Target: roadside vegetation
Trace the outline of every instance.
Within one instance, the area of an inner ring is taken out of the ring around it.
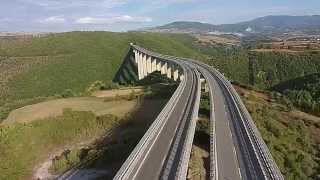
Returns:
[[[202,180],[209,179],[210,171],[210,154],[209,156],[210,148],[210,123],[209,119],[210,113],[210,106],[209,97],[208,93],[202,92],[201,95],[199,118],[197,122],[196,129],[194,137],[190,160],[189,159],[188,175],[187,179],[198,180]]]
[[[66,109],[61,116],[39,120],[26,124],[17,123],[6,126],[0,126],[0,175],[0,179],[22,179],[31,178],[33,169],[36,164],[40,163],[41,159],[56,150],[70,144],[76,144],[95,137],[100,136],[115,127],[122,121],[113,115],[96,116],[92,113],[83,111],[74,111]]]
[[[293,79],[280,83],[275,86],[271,88],[273,90],[281,93],[282,94],[276,93],[272,94],[274,95],[276,99],[286,98],[291,104],[306,112],[308,112],[318,116],[320,116],[320,73],[315,73],[317,74],[312,74],[305,76],[300,77]]]
[[[113,102],[117,103],[122,102],[125,108],[128,101],[134,101],[137,107],[127,110],[123,109],[122,114],[104,114],[98,115],[89,111],[76,111],[69,109],[64,109],[62,115],[37,120],[27,123],[21,123],[17,122],[6,125],[0,125],[0,179],[20,179],[31,178],[35,167],[42,163],[50,155],[61,152],[52,157],[49,172],[55,175],[62,173],[73,167],[93,167],[98,168],[102,166],[107,166],[111,164],[116,164],[108,168],[113,176],[121,163],[128,155],[157,115],[176,88],[175,84],[170,85],[162,84],[149,84],[146,88],[144,93],[129,93],[128,95],[116,96],[112,98],[102,98],[106,103]],[[146,115],[145,109],[146,109],[149,115]],[[113,177],[108,174],[109,178]]]
[[[319,149],[320,139],[318,135],[320,131],[320,118],[294,109],[294,108],[282,101],[278,101],[272,98],[271,94],[260,92],[242,87],[239,86],[235,86],[238,92],[242,97],[249,111],[269,149],[273,157],[286,179],[290,180],[311,179],[318,179],[320,172],[320,160],[319,158],[320,148]],[[209,101],[209,97],[207,93],[202,93],[202,97],[200,107],[200,118],[197,124],[196,132],[194,140],[194,145],[189,166],[189,178],[205,179],[206,166],[204,165],[205,159],[198,158],[203,156],[203,151],[209,153],[209,139],[210,135],[209,114],[210,110]]]
[[[138,94],[130,93],[129,95],[120,97],[118,96],[114,97],[128,99],[133,98],[138,100],[140,108],[137,109],[124,119],[126,119],[121,123],[120,123],[117,129],[112,131],[110,135],[100,138],[95,142],[84,148],[75,148],[69,150],[70,157],[64,155],[64,152],[57,158],[52,159],[52,164],[49,170],[54,174],[60,174],[73,167],[75,167],[81,170],[90,169],[103,169],[108,172],[101,178],[106,179],[112,179],[115,174],[129,155],[135,146],[139,141],[158,114],[167,101],[171,96],[177,86],[176,83],[163,76],[161,77],[158,72],[155,72],[139,82],[139,84],[143,84],[146,88],[143,94]]]
[[[320,147],[319,149],[320,140],[318,136],[320,131],[319,126],[320,122],[320,118],[296,110],[286,103],[280,103],[273,99],[271,95],[251,90],[247,90],[243,88],[237,87],[238,92],[240,93],[248,109],[271,153],[274,159],[284,175],[286,179],[290,180],[311,179],[318,179],[320,172],[320,163],[319,159]]]

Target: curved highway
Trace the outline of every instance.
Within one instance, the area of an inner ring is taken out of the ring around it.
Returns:
[[[195,62],[191,60],[193,63],[198,65],[199,70],[204,75],[208,82],[211,96],[215,108],[210,109],[214,112],[216,124],[215,125],[216,147],[217,166],[216,179],[284,179],[279,169],[275,163],[268,149],[249,114],[236,91],[225,77],[215,69],[203,63]],[[225,144],[226,140],[225,133],[229,132],[233,140]],[[234,158],[230,158],[231,156],[230,149],[233,149]],[[238,166],[238,175],[233,175],[237,168],[234,166]],[[231,165],[232,160],[235,164],[237,160],[237,165]],[[229,155],[227,158],[227,152],[229,148]],[[221,131],[225,127],[225,132]],[[220,121],[224,118],[224,122]],[[224,124],[228,124],[227,128]],[[233,141],[233,145],[229,144]],[[220,114],[220,118],[218,119],[219,114]],[[225,112],[223,116],[223,111]],[[229,156],[229,161],[227,161]]]
[[[203,63],[189,59],[159,54],[145,49],[141,47],[131,44],[130,48],[135,54],[134,60],[137,65],[138,71],[138,76],[142,78],[152,72],[157,70],[167,74],[169,78],[174,67],[173,77],[176,81],[180,71],[180,82],[178,87],[166,105],[152,124],[114,177],[115,180],[143,180],[166,179],[187,179],[188,164],[191,152],[199,108],[201,88],[201,77],[203,77],[209,88],[210,102],[210,180],[239,180],[243,179],[254,180],[284,180],[283,176],[274,161],[268,149],[251,117],[237,93],[229,81],[218,71],[212,67]],[[58,178],[60,179],[72,179],[73,175],[77,173],[77,169],[72,169]]]
[[[146,53],[154,58],[163,59],[179,65],[183,70],[184,77],[177,89],[168,103],[151,126],[142,139],[133,151],[114,178],[115,179],[134,179],[141,180],[164,179],[185,179],[187,174],[188,162],[190,156],[193,138],[200,101],[200,76],[197,70],[184,62],[173,59],[167,58],[134,45],[135,49],[141,52]]]
[[[193,134],[187,134],[195,131],[188,132],[188,123],[192,122],[189,115],[192,111],[192,102],[197,93],[192,92],[196,83],[194,81],[199,82],[199,75],[195,75],[198,71],[204,77],[209,87],[211,110],[210,120],[211,128],[210,151],[210,179],[234,180],[247,179],[277,179],[282,180],[283,176],[274,161],[268,149],[244,105],[229,81],[220,73],[215,69],[205,64],[189,59],[163,55],[146,50],[138,46],[133,45],[133,48],[153,56],[177,63],[184,68],[185,77],[178,88],[183,87],[184,91],[180,97],[179,103],[175,105],[173,112],[169,118],[171,123],[164,124],[164,134],[159,135],[157,139],[144,157],[144,161],[140,161],[138,166],[133,171],[135,172],[133,176],[118,176],[125,173],[120,170],[115,179],[186,179],[186,167],[181,168],[181,160],[180,155],[191,148],[192,145],[189,141],[189,146],[183,146],[183,141]],[[121,169],[129,166],[125,163]],[[182,168],[184,173],[178,175]],[[189,117],[189,121],[182,119]],[[193,108],[193,112],[199,110]]]

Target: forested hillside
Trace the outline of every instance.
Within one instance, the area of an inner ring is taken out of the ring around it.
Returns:
[[[309,112],[314,114],[320,116],[320,73],[315,73],[317,74],[313,74],[296,78],[280,83],[270,89],[280,92],[286,96],[289,100],[291,100],[294,105],[300,108],[306,112]]]
[[[250,72],[251,84],[261,89],[267,89],[272,87],[279,83],[292,79],[310,74],[316,73],[320,71],[320,52],[315,52],[293,53],[267,52],[250,52],[250,64],[251,70]]]
[[[261,90],[276,91],[280,92],[281,94],[273,93],[275,98],[286,104],[293,107],[294,106],[302,110],[320,116],[320,80],[319,76],[320,70],[320,52],[309,52],[309,51],[297,53],[277,52],[259,52],[251,51],[242,47],[230,46],[226,46],[207,44],[206,45],[198,43],[195,38],[190,37],[192,36],[175,35],[174,38],[205,55],[207,56],[201,60],[215,67],[227,76],[230,80],[244,84],[253,88]]]
[[[309,51],[297,53],[275,52],[257,52],[251,51],[240,46],[227,46],[207,44],[206,45],[198,43],[195,38],[189,36],[179,35],[175,35],[174,38],[182,42],[191,48],[196,50],[207,57],[201,60],[217,68],[233,81],[237,81],[241,83],[249,85],[262,90],[271,88],[279,83],[284,82],[288,80],[307,75],[320,72],[320,52],[309,52]]]
[[[242,98],[247,108],[256,124],[274,159],[287,180],[301,180],[318,179],[319,175],[319,153],[320,149],[319,144],[320,140],[319,138],[320,118],[295,110],[283,103],[276,102],[268,94],[242,88],[235,86]]]

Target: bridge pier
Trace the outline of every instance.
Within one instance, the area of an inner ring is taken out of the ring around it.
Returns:
[[[209,88],[207,83],[205,79],[203,78],[200,79],[201,85],[201,90],[204,92],[209,92]]]
[[[179,76],[179,71],[177,66],[176,65],[173,69],[173,77],[174,81],[177,81]]]
[[[170,64],[168,64],[167,71],[167,77],[170,79],[172,75],[172,65]]]
[[[157,59],[153,58],[152,57],[151,71],[151,72],[155,72],[157,69]]]
[[[179,78],[181,82],[184,78],[184,75],[182,73],[179,77]]]
[[[144,77],[144,67],[143,58],[143,54],[141,53],[139,53],[138,62],[140,63],[140,67],[137,68],[140,68],[141,78],[142,80]]]
[[[161,68],[161,74],[163,75],[167,74],[167,64],[168,66],[167,62],[164,62]]]
[[[142,66],[143,70],[143,78],[147,76],[148,75],[147,70],[147,55],[143,54],[142,55],[143,68]]]
[[[146,54],[147,58],[146,56],[147,62],[147,75],[152,73],[152,67],[151,56],[147,56]]]
[[[156,63],[156,70],[161,72],[161,68],[162,66],[161,65],[162,63],[159,59]]]

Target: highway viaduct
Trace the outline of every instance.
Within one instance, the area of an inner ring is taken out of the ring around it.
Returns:
[[[190,59],[165,55],[150,51],[134,44],[130,44],[129,51],[122,64],[115,76],[114,81],[129,83],[129,82],[141,80],[153,72],[158,71],[169,78],[179,82],[179,85],[172,96],[131,153],[113,179],[118,180],[187,179],[188,164],[191,152],[199,108],[201,89],[208,91],[210,96],[210,180],[239,180],[243,179],[254,180],[284,180],[283,176],[278,168],[251,117],[239,96],[229,81],[218,71],[214,68],[201,62]],[[60,179],[72,179],[72,175],[76,173],[76,170],[63,175]]]

